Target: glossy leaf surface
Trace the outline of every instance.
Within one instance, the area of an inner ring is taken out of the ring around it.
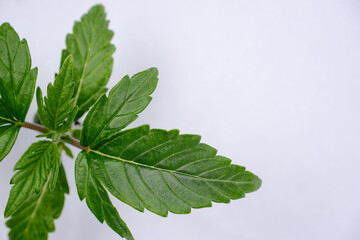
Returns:
[[[113,137],[138,117],[137,114],[144,110],[150,102],[152,98],[150,96],[155,89],[158,81],[158,72],[156,68],[151,68],[147,70],[136,74],[131,78],[126,76],[116,85],[111,90],[107,98],[104,94],[93,107],[85,118],[82,132],[80,142],[82,146],[94,146],[99,145],[108,140],[108,138]]]
[[[216,149],[200,142],[200,135],[180,135],[178,130],[167,131],[158,129],[150,130],[148,125],[124,131],[105,143],[97,149],[91,150],[88,154],[90,168],[94,175],[114,196],[138,210],[142,211],[146,208],[151,211],[162,216],[167,216],[168,211],[180,214],[190,213],[191,208],[211,207],[211,202],[229,203],[231,199],[237,199],[245,197],[245,193],[256,191],[261,186],[261,180],[251,172],[245,171],[245,167],[231,164],[231,159],[216,155]]]
[[[1,162],[10,151],[16,140],[21,126],[15,124],[19,121],[24,122],[33,97],[37,73],[37,68],[31,69],[31,58],[27,43],[25,39],[21,40],[16,32],[8,23],[5,23],[0,26],[0,160]]]
[[[9,116],[14,120],[24,122],[27,113],[33,97],[37,74],[37,68],[31,69],[31,58],[27,43],[25,39],[21,40],[16,32],[8,23],[4,23],[0,27],[0,93],[2,102],[6,109]]]
[[[96,5],[91,8],[87,14],[83,15],[80,21],[76,21],[73,29],[73,33],[67,35],[66,42],[67,52],[63,52],[63,58],[68,54],[72,54],[74,59],[74,79],[76,83],[75,103],[79,106],[79,111],[76,117],[76,119],[80,118],[95,102],[100,97],[103,92],[111,74],[113,65],[113,60],[112,55],[116,48],[110,43],[114,33],[108,29],[109,22],[106,18],[106,14],[102,5]]]

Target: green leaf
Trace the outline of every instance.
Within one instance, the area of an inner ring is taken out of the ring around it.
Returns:
[[[0,126],[5,124],[12,123],[16,123],[16,119],[11,115],[7,109],[7,107],[6,105],[1,98],[1,94],[0,96]]]
[[[63,149],[66,155],[71,158],[73,159],[74,157],[72,152],[70,148],[68,147],[67,146],[64,142],[59,142],[58,145],[59,149]]]
[[[99,91],[95,93],[81,104],[81,107],[80,107],[76,117],[75,119],[79,119],[82,116],[89,110],[91,106],[93,106],[96,101],[109,90],[107,88],[103,88],[99,90]]]
[[[149,95],[152,94],[156,87],[158,80],[158,72],[156,68],[152,68],[134,75],[131,79],[126,75],[110,92],[108,98],[104,95],[97,101],[86,117],[84,121],[80,142],[82,146],[96,146],[107,140],[108,138],[116,136],[120,131],[136,119],[139,113],[145,109],[152,99]]]
[[[71,132],[71,136],[78,140],[80,139],[81,131],[81,129],[73,129]]]
[[[47,129],[55,131],[60,133],[68,131],[76,115],[77,111],[77,107],[74,108],[74,100],[73,96],[74,92],[73,69],[72,71],[73,61],[71,54],[66,59],[63,64],[59,73],[56,77],[53,85],[50,83],[47,88],[47,97],[44,97],[45,107],[43,101],[42,92],[40,88],[37,89],[37,96],[38,114],[41,122]]]
[[[112,204],[107,192],[102,185],[93,175],[89,169],[87,160],[86,156],[86,152],[82,151],[79,154],[76,160],[75,171],[75,176],[78,193],[81,201],[86,197],[86,202],[89,208],[100,222],[103,223],[104,221],[117,233],[122,237],[124,237],[129,240],[133,240],[134,239],[131,233],[127,227],[124,221],[120,218],[119,214],[116,209]]]
[[[61,164],[55,189],[52,192],[49,187],[50,182],[48,180],[42,188],[41,192],[38,194],[33,193],[10,218],[5,224],[11,229],[9,233],[9,239],[14,240],[48,240],[48,232],[55,232],[55,227],[54,220],[60,217],[64,205],[65,195],[69,193],[69,189],[66,178],[65,172]]]
[[[162,216],[167,216],[168,211],[180,214],[190,213],[191,208],[211,207],[212,202],[229,203],[231,199],[237,199],[245,197],[245,193],[256,191],[261,186],[261,180],[251,172],[245,171],[245,167],[231,164],[231,159],[216,155],[216,149],[200,142],[200,135],[180,135],[178,130],[167,131],[158,129],[151,129],[146,125],[122,132],[96,149],[91,149],[87,155],[90,168],[95,177],[117,198],[142,212],[146,208],[151,211]]]
[[[10,151],[14,144],[17,138],[19,131],[21,127],[19,125],[15,125],[11,124],[12,125],[8,125],[0,126],[0,162],[3,160]]]
[[[16,140],[20,129],[20,127],[16,122],[20,121],[24,122],[33,97],[37,73],[37,68],[31,69],[31,58],[27,43],[25,39],[20,41],[18,34],[14,30],[8,23],[5,23],[0,26],[0,106],[0,163],[10,151]]]
[[[61,165],[60,154],[57,146],[55,143],[48,141],[39,141],[31,145],[16,164],[13,171],[18,170],[12,178],[10,183],[14,185],[11,190],[6,208],[4,213],[5,217],[9,217],[11,215],[33,194],[38,194],[48,180],[48,184],[50,190],[54,189],[57,179],[60,163]],[[50,173],[51,173],[51,179],[47,180]]]
[[[14,30],[8,23],[4,23],[0,27],[0,91],[1,101],[4,105],[9,115],[13,119],[24,122],[33,97],[37,74],[37,68],[31,69],[31,58],[27,43],[25,39],[20,41],[18,34]]]
[[[113,36],[113,32],[108,29],[109,22],[106,18],[106,14],[102,5],[96,5],[90,9],[88,13],[82,16],[81,21],[76,21],[73,30],[73,34],[68,34],[66,40],[67,52],[63,52],[63,57],[70,53],[74,56],[74,79],[76,83],[75,103],[79,106],[79,111],[76,117],[76,120],[80,118],[96,101],[104,90],[103,89],[107,83],[111,74],[113,65],[113,60],[112,55],[115,51],[115,47],[110,42]]]

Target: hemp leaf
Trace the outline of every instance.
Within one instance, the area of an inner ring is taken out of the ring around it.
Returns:
[[[112,71],[113,61],[112,55],[115,51],[115,47],[110,42],[114,34],[111,30],[108,29],[109,22],[106,18],[103,5],[96,5],[90,9],[88,13],[83,16],[80,21],[76,21],[73,29],[73,33],[66,36],[66,49],[63,53],[63,59],[67,54],[72,54],[74,59],[74,80],[76,84],[75,99],[75,103],[79,106],[79,110],[75,120],[80,118],[96,101],[105,91],[105,87],[110,77]]]
[[[10,151],[15,142],[20,129],[19,122],[24,122],[33,97],[37,73],[37,68],[31,69],[31,59],[29,49],[26,40],[24,39],[20,41],[18,34],[14,30],[8,23],[5,23],[0,26],[0,106],[0,163]]]
[[[240,166],[230,164],[230,159],[216,155],[216,150],[208,145],[200,143],[200,135],[180,135],[178,130],[167,131],[159,129],[150,130],[148,124],[140,127],[121,132],[116,137],[109,140],[96,150],[91,149],[87,154],[83,151],[87,156],[91,171],[115,197],[140,211],[144,211],[144,207],[161,216],[167,216],[168,211],[179,214],[190,213],[191,208],[211,207],[211,201],[227,203],[232,199],[238,199],[244,197],[246,193],[254,191],[259,188],[261,183],[260,179]]]
[[[15,165],[14,170],[19,170],[13,177],[9,183],[14,184],[11,190],[8,202],[4,212],[5,217],[9,217],[20,205],[34,193],[38,194],[45,184],[46,182],[50,190],[54,189],[56,184],[59,167],[61,163],[60,158],[60,154],[55,143],[48,141],[39,141],[39,142],[32,144]]]
[[[95,178],[89,170],[87,157],[85,152],[81,152],[78,156],[76,160],[75,171],[75,176],[77,188],[81,202],[86,197],[86,202],[89,208],[100,222],[103,223],[104,219],[108,225],[116,232],[121,236],[129,240],[133,239],[132,235],[127,227],[125,223],[120,217],[116,209],[112,204],[107,192],[102,185],[99,180]]]
[[[37,240],[48,239],[48,232],[55,232],[55,227],[54,220],[60,217],[65,201],[65,194],[69,194],[69,189],[66,178],[65,172],[62,165],[60,166],[59,173],[55,189],[51,191],[49,188],[49,181],[44,185],[39,194],[32,194],[21,207],[16,210],[16,211],[6,223],[7,226],[11,229],[9,233],[9,238],[16,240]]]
[[[151,100],[152,99],[149,95],[155,90],[157,84],[158,78],[157,79],[158,72],[156,68],[152,68],[134,75],[131,79],[126,75],[110,92],[108,98],[104,95],[98,100],[85,118],[80,140],[80,144],[84,146],[93,146],[98,145],[117,134],[125,127],[135,120],[138,116],[137,114],[144,110]]]
[[[38,112],[39,118],[41,122],[47,129],[62,133],[62,132],[66,132],[70,129],[72,122],[73,122],[77,112],[78,107],[74,107],[74,103],[75,99],[73,98],[74,88],[73,76],[72,73],[73,59],[70,54],[63,63],[59,73],[56,77],[53,86],[50,82],[47,89],[47,99],[45,96],[45,106],[43,106],[42,92],[40,88],[37,88],[37,94]]]
[[[69,189],[61,159],[62,151],[71,158],[75,157],[68,146],[73,145],[81,150],[75,159],[75,178],[77,191],[81,202],[84,198],[90,210],[101,223],[105,223],[120,236],[130,240],[135,239],[110,200],[109,193],[121,201],[142,212],[146,209],[165,218],[169,212],[177,214],[187,214],[194,208],[210,207],[213,202],[228,203],[260,188],[262,180],[243,167],[231,163],[230,159],[218,155],[215,148],[200,142],[201,136],[189,134],[180,134],[178,129],[172,130],[152,129],[147,125],[126,129],[150,103],[158,82],[158,70],[153,67],[129,77],[125,76],[111,89],[108,95],[106,86],[112,71],[114,47],[111,43],[113,32],[108,29],[109,22],[102,5],[95,5],[74,25],[73,33],[66,36],[66,48],[62,52],[59,71],[53,83],[49,83],[45,98],[38,87],[36,95],[38,109],[35,117],[36,123],[25,122],[25,118],[34,94],[37,72],[36,68],[31,69],[31,58],[26,41],[20,39],[12,27],[7,23],[0,25],[0,161],[8,154],[15,142],[21,126],[42,133],[36,137],[47,139],[32,143],[14,166],[15,173],[10,182],[12,186],[4,214],[5,218],[9,218],[5,224],[10,228],[9,238],[13,240],[48,240],[48,233],[55,231],[55,219],[60,217]],[[82,124],[78,120],[88,111]]]

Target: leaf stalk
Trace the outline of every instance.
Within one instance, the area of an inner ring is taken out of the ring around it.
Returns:
[[[37,131],[44,133],[48,133],[49,131],[43,126],[39,124],[27,122],[23,123],[22,122],[18,122],[17,124],[23,127]],[[65,140],[68,143],[82,150],[88,151],[89,149],[88,147],[84,147],[80,145],[80,142],[76,139],[70,136],[67,136]]]

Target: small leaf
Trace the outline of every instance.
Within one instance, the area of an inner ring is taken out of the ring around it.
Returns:
[[[60,162],[60,154],[55,143],[48,141],[39,141],[31,145],[16,164],[13,170],[18,170],[11,180],[11,184],[14,184],[11,190],[6,208],[4,213],[5,217],[9,217],[11,215],[34,193],[38,194],[41,190],[47,181],[49,173],[52,173],[51,178],[48,183],[50,189],[54,189],[58,173]]]
[[[94,177],[89,169],[86,157],[86,152],[82,151],[84,152],[80,152],[76,160],[75,171],[75,175],[76,183],[80,200],[86,198],[86,202],[89,208],[100,222],[103,223],[104,221],[117,233],[122,237],[124,237],[128,240],[132,240],[134,239],[131,233],[127,227],[124,221],[120,218],[119,214],[116,209],[112,204],[107,192],[99,181]]]
[[[41,89],[39,87],[37,90],[37,94],[38,114],[41,122],[47,129],[55,131],[60,133],[68,131],[76,115],[77,111],[77,107],[74,108],[74,100],[73,96],[74,92],[73,72],[72,68],[73,64],[73,60],[71,55],[66,58],[63,64],[59,73],[56,77],[53,85],[50,83],[47,88],[47,97],[44,98],[45,106],[44,106]]]
[[[73,33],[67,35],[66,40],[67,52],[63,52],[62,57],[63,58],[70,53],[74,56],[74,79],[76,83],[75,103],[79,106],[79,110],[75,120],[79,119],[96,101],[104,91],[103,89],[107,83],[111,74],[113,65],[113,60],[112,55],[115,51],[115,47],[110,42],[113,36],[113,32],[108,29],[109,22],[106,18],[106,14],[102,5],[96,5],[90,9],[88,13],[82,16],[81,21],[76,21],[73,29]]]
[[[142,112],[145,109],[152,99],[149,95],[151,95],[155,89],[158,81],[158,72],[156,68],[151,68],[147,70],[134,75],[131,79],[127,76],[126,76],[110,91],[108,99],[104,94],[96,103],[85,118],[80,141],[82,146],[94,146],[99,145],[108,138],[113,137],[138,117],[138,113]]]
[[[60,165],[59,174],[55,188],[52,192],[48,187],[49,181],[42,188],[40,193],[38,194],[33,193],[17,210],[5,224],[10,228],[9,237],[12,240],[48,240],[48,232],[55,232],[55,227],[54,220],[60,217],[64,205],[65,195],[69,193],[69,189],[66,178],[65,172],[62,165]]]
[[[64,143],[64,147],[63,148],[67,156],[71,158],[74,158],[72,151],[71,152],[70,148],[68,148]]]
[[[180,136],[178,130],[167,131],[158,129],[150,130],[148,125],[120,132],[116,137],[110,139],[97,149],[91,149],[87,156],[89,165],[92,173],[114,196],[138,210],[142,211],[146,208],[151,211],[162,216],[167,216],[168,211],[179,214],[190,213],[191,208],[198,208],[209,207],[215,202],[228,203],[232,199],[237,199],[245,197],[245,193],[256,191],[261,186],[261,180],[251,172],[245,171],[245,167],[231,164],[231,159],[216,155],[216,149],[200,142],[200,136],[185,134]]]
[[[19,131],[21,127],[17,125],[11,125],[6,125],[0,126],[0,162],[3,160],[10,151],[14,144],[17,138]]]
[[[58,143],[58,145],[59,149],[63,149],[64,150],[66,155],[71,158],[74,158],[73,154],[72,153],[72,152],[68,146],[67,148],[67,145],[63,142],[62,142]]]
[[[37,74],[37,68],[31,69],[31,58],[27,43],[25,39],[20,41],[18,34],[14,30],[8,23],[4,23],[0,27],[0,94],[3,104],[5,104],[7,112],[12,118],[22,122],[24,122],[34,94],[34,92]]]

